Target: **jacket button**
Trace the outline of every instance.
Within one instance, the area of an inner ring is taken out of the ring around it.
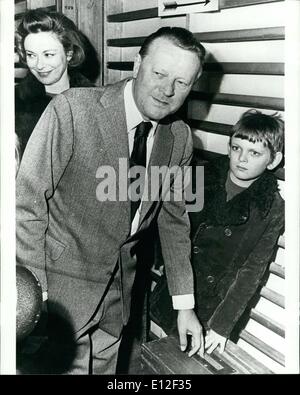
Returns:
[[[207,282],[209,283],[213,283],[214,281],[214,277],[210,275],[208,276],[207,277]]]
[[[200,248],[198,246],[194,246],[193,248],[193,252],[194,254],[198,254],[200,252]]]
[[[224,232],[225,236],[230,237],[232,234],[232,232],[230,228],[225,228]]]

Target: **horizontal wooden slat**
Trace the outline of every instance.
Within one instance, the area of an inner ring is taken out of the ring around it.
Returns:
[[[260,295],[264,297],[266,299],[279,306],[283,308],[285,307],[285,300],[284,296],[264,286],[261,290]]]
[[[275,262],[272,262],[270,265],[269,271],[273,274],[278,276],[283,279],[285,279],[285,268],[279,265]]]
[[[149,8],[133,11],[120,13],[116,14],[108,15],[107,20],[109,22],[124,22],[154,18],[158,17],[158,7]],[[219,0],[219,8],[224,9],[247,6],[257,4],[277,2],[283,0]]]
[[[270,27],[268,28],[262,28],[248,29],[236,30],[222,31],[199,33],[194,33],[195,37],[201,42],[217,43],[230,42],[256,41],[273,40],[284,40],[284,27]],[[113,47],[137,47],[141,46],[146,38],[147,37],[130,37],[115,39],[107,39],[107,45]]]
[[[274,110],[283,111],[284,109],[284,99],[282,98],[271,97],[259,96],[241,95],[222,93],[218,93],[216,94],[212,93],[192,91],[189,97],[195,100],[202,100],[207,101],[211,103],[218,104],[233,106],[246,107],[251,107],[265,109],[270,109]]]
[[[216,152],[205,150],[200,149],[196,148],[198,149],[194,149],[195,156],[201,160],[205,161],[209,161],[221,156],[224,155]],[[285,173],[284,168],[278,168],[274,173],[278,179],[284,181],[285,177]]]
[[[250,317],[255,321],[267,328],[271,330],[273,332],[284,338],[285,336],[285,331],[283,325],[277,322],[260,312],[254,309],[252,309],[250,313]]]
[[[243,330],[240,334],[240,338],[273,360],[283,366],[285,366],[285,360],[284,355],[267,344],[247,331],[248,330]]]
[[[200,120],[190,119],[189,121],[188,119],[188,124],[193,128],[211,133],[221,135],[229,136],[232,128],[232,125],[225,124],[206,121]]]
[[[108,15],[107,17],[107,21],[110,22],[117,22],[115,23],[123,22],[153,18],[159,17],[158,16],[158,6],[153,8],[144,9],[133,11],[120,13],[116,14]]]
[[[204,71],[225,74],[241,74],[264,75],[284,75],[284,63],[245,63],[247,62],[239,63],[233,63],[227,62],[225,63],[208,63],[204,64]],[[124,62],[107,62],[107,67],[108,69],[124,71],[129,71],[133,70],[133,62],[126,61]]]
[[[232,30],[220,31],[200,33],[194,33],[195,37],[201,42],[205,43],[206,42],[214,43],[231,42],[257,41],[274,40],[284,40],[284,27],[269,27],[267,28],[258,28],[250,29]]]
[[[252,62],[247,63],[245,62],[235,62],[237,63],[229,62],[225,62],[221,63],[206,63],[204,66],[204,71],[213,72],[224,74],[244,74],[265,75],[284,75],[284,63]]]

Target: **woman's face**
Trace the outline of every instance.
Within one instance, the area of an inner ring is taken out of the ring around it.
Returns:
[[[27,35],[24,41],[24,45],[26,56],[26,62],[32,74],[44,85],[52,85],[58,82],[67,71],[67,65],[72,56],[71,53],[66,54],[63,46],[54,32],[39,32],[37,33],[31,33]]]

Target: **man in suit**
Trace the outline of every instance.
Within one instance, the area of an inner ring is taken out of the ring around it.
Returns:
[[[173,114],[180,108],[201,72],[205,50],[190,32],[182,28],[161,28],[147,38],[134,62],[133,78],[101,88],[84,88],[72,89],[54,98],[36,126],[23,157],[17,179],[17,264],[29,267],[39,278],[47,305],[49,317],[57,317],[52,322],[53,335],[63,348],[70,344],[70,333],[75,347],[63,353],[70,356],[70,364],[64,371],[68,374],[109,374],[115,372],[118,350],[124,325],[128,322],[132,287],[136,270],[136,251],[153,225],[157,223],[168,279],[168,286],[173,299],[174,309],[178,310],[178,327],[181,350],[187,347],[187,333],[192,335],[191,355],[204,349],[201,325],[194,314],[193,279],[190,258],[189,224],[182,191],[181,199],[163,199],[161,184],[154,199],[142,199],[134,216],[130,200],[118,197],[124,192],[123,165],[129,165],[136,147],[135,134],[142,120],[149,122],[146,138],[146,164],[148,175],[153,166],[182,167],[189,165],[192,154],[192,138],[188,126]],[[103,172],[108,166],[116,177],[116,197],[105,201],[101,187]],[[151,177],[146,177],[145,184],[151,190]]]

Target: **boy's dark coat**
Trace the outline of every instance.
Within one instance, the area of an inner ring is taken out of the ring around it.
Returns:
[[[278,237],[284,226],[284,202],[278,191],[276,176],[267,171],[247,189],[226,203],[226,196],[225,185],[229,164],[228,158],[222,158],[213,162],[205,171],[205,198],[204,209],[199,213],[190,213],[192,246],[192,261],[195,278],[195,295],[197,315],[205,326],[211,328],[221,335],[228,337],[259,286],[268,265],[272,258]],[[176,314],[172,309],[171,300],[168,294],[166,282],[162,278],[151,297],[151,316],[167,333],[174,329],[176,321]]]

